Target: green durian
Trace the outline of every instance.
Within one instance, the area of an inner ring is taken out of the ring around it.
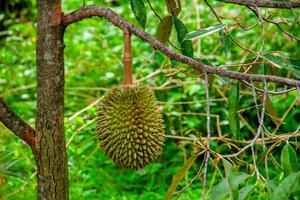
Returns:
[[[113,160],[117,166],[132,169],[140,169],[142,168],[157,158],[161,151],[164,144],[164,126],[162,116],[152,91],[148,87],[141,85],[122,85],[109,91],[102,97],[98,105],[98,110],[96,120],[97,126],[96,124],[97,135],[101,148],[109,159]]]

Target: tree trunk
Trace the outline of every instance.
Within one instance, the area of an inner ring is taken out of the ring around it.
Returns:
[[[64,131],[64,58],[63,49],[64,49],[63,38],[64,28],[61,24],[62,15],[61,8],[61,0],[38,0],[37,45],[36,51],[37,61],[37,109],[36,128],[37,136],[35,146],[35,157],[37,164],[38,199],[45,200],[64,200],[68,199],[68,179],[67,158]]]

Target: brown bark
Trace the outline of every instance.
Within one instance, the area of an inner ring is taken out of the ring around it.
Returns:
[[[39,0],[38,3],[37,42],[36,52],[37,56],[37,106],[36,129],[37,134],[36,143],[36,152],[35,157],[37,165],[38,199],[45,200],[64,200],[68,199],[68,185],[67,158],[64,131],[63,117],[64,113],[64,61],[63,48],[64,50],[63,37],[64,29],[61,23],[62,12],[61,11],[61,0]]]

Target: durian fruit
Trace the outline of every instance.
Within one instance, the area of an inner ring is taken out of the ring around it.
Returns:
[[[131,169],[140,169],[157,158],[161,151],[164,143],[164,126],[161,114],[152,91],[148,87],[141,85],[134,84],[132,85],[122,85],[107,92],[102,98],[98,105],[98,109],[96,121],[97,134],[100,144],[101,149],[105,152],[106,156],[115,162],[118,166]]]

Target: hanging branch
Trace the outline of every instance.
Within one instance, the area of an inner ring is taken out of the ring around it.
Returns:
[[[246,6],[266,7],[269,8],[277,8],[288,9],[293,8],[300,7],[300,1],[296,1],[282,2],[278,1],[262,0],[218,0],[227,3],[229,3]]]
[[[64,15],[62,20],[62,24],[66,27],[71,24],[79,21],[86,18],[90,18],[96,16],[105,18],[113,24],[123,30],[129,30],[133,34],[150,44],[154,48],[161,51],[164,54],[171,59],[173,59],[186,64],[193,67],[201,72],[205,72],[227,77],[234,79],[251,81],[268,82],[274,82],[289,85],[296,86],[300,86],[300,81],[293,79],[286,78],[275,76],[264,75],[248,74],[231,71],[224,69],[219,67],[206,65],[196,60],[180,54],[178,54],[166,47],[160,42],[148,34],[127,21],[109,8],[105,8],[94,6],[89,6]]]
[[[34,149],[36,134],[35,130],[25,122],[18,116],[6,105],[2,99],[1,97],[0,99],[0,121],[10,130],[16,135],[24,141],[33,149]]]
[[[260,119],[258,106],[257,97],[254,83],[252,82],[251,82],[253,97],[254,102],[255,104],[257,116],[259,123],[260,121]],[[261,132],[261,137],[263,149],[263,152],[266,152],[265,136],[264,130],[262,127]],[[265,156],[264,161],[266,173],[267,180],[269,180],[268,166],[267,157],[268,156]],[[267,92],[266,88],[264,86],[264,92],[265,96],[263,97],[265,98],[267,93],[265,94],[265,92]],[[255,160],[255,156],[253,156],[254,161]],[[251,147],[253,152],[253,147],[252,145],[252,147]],[[251,153],[255,154],[254,153],[254,152]],[[254,166],[256,167],[255,164]],[[258,173],[258,170],[257,171]]]
[[[203,182],[202,199],[203,200],[205,199],[205,195],[207,180],[208,167],[208,163],[210,156],[210,151],[209,153],[210,145],[209,147],[210,139],[210,105],[209,88],[208,75],[205,71],[205,89],[206,105],[206,109],[207,127],[207,146],[208,150],[205,155],[204,175]]]

